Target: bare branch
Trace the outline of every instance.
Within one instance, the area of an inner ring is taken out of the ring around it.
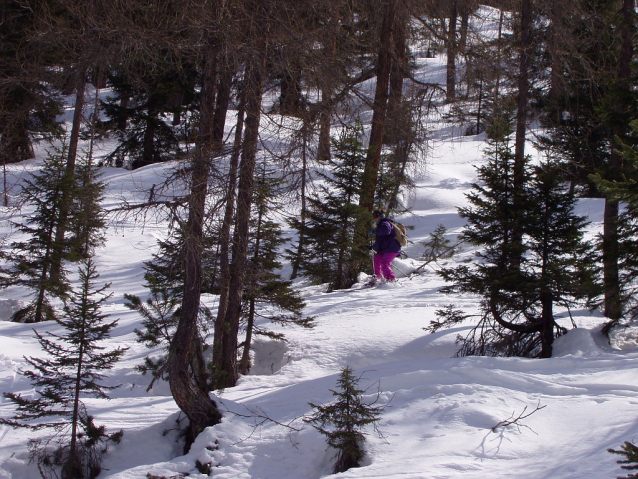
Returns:
[[[521,426],[529,429],[536,434],[529,426],[520,423],[519,421],[523,419],[527,418],[538,411],[545,408],[546,405],[540,406],[540,399],[537,405],[534,410],[526,414],[527,406],[525,406],[522,412],[516,417],[514,418],[515,412],[506,420],[500,422],[491,428],[494,433],[500,427],[504,428],[512,424],[516,425],[519,431]]]

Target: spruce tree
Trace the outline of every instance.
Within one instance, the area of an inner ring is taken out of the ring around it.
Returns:
[[[304,421],[311,423],[319,432],[325,436],[327,444],[338,451],[337,459],[332,473],[337,474],[354,467],[358,467],[365,454],[363,446],[365,441],[365,435],[362,431],[365,426],[372,424],[375,425],[385,407],[365,403],[362,396],[366,391],[357,388],[360,378],[354,377],[352,368],[347,367],[342,369],[340,376],[337,382],[338,390],[330,390],[337,399],[333,403],[323,406],[310,403],[311,407],[315,408],[316,412]]]
[[[31,178],[26,178],[22,193],[26,204],[34,208],[34,212],[21,223],[16,224],[18,231],[24,236],[23,240],[12,243],[8,259],[11,265],[4,286],[17,284],[25,286],[31,290],[33,299],[29,305],[15,313],[11,320],[25,322],[39,322],[56,318],[52,303],[55,298],[64,298],[70,287],[63,267],[60,275],[52,279],[51,272],[55,258],[65,258],[66,245],[58,243],[55,238],[55,232],[60,222],[60,203],[62,199],[62,192],[73,190],[75,186],[73,181],[65,173],[65,152],[61,150],[51,154],[46,158],[40,171]]]
[[[243,316],[246,334],[243,346],[243,352],[238,367],[239,374],[246,374],[250,368],[250,351],[253,335],[260,334],[274,339],[285,340],[284,334],[275,334],[256,322],[260,319],[283,325],[295,325],[305,327],[314,326],[312,317],[304,317],[303,312],[305,304],[298,291],[293,289],[291,281],[284,280],[280,272],[283,264],[279,261],[280,249],[286,241],[280,226],[274,219],[274,215],[280,212],[283,203],[281,199],[282,193],[281,180],[274,176],[274,171],[268,171],[265,165],[255,187],[253,218],[251,222],[251,241],[249,247],[250,262],[245,281],[245,289],[242,298],[245,304]]]
[[[16,224],[18,231],[24,236],[23,240],[12,243],[12,250],[6,256],[10,265],[6,270],[3,286],[22,285],[31,289],[33,298],[30,304],[15,313],[12,320],[24,322],[37,322],[54,319],[56,313],[52,303],[56,299],[64,299],[69,288],[64,261],[78,261],[90,257],[96,248],[103,244],[104,214],[100,205],[105,187],[93,166],[87,161],[81,163],[73,174],[66,172],[66,148],[49,154],[39,172],[25,180],[22,193],[26,205],[34,209],[34,213],[26,217],[24,221]],[[69,233],[60,241],[55,234],[62,222]],[[61,206],[66,197],[71,201],[70,209],[63,216]]]
[[[621,446],[621,450],[608,449],[608,452],[619,455],[625,456],[625,459],[617,461],[621,466],[622,469],[627,470],[638,470],[638,447],[632,443],[627,441]],[[618,479],[638,479],[638,473],[631,473],[626,476],[616,478]]]
[[[68,237],[66,241],[69,259],[73,261],[85,259],[92,257],[96,249],[104,244],[105,213],[101,206],[106,186],[100,179],[100,175],[96,167],[91,164],[90,159],[86,158],[79,162],[75,172],[75,195],[71,198],[72,202],[69,219]]]
[[[37,462],[44,477],[60,477],[64,479],[96,478],[100,471],[100,457],[106,451],[105,443],[111,439],[118,440],[122,433],[108,434],[104,427],[95,424],[82,399],[87,396],[102,399],[108,399],[107,392],[117,387],[103,385],[104,372],[110,370],[126,350],[120,347],[106,351],[100,343],[108,338],[117,321],[106,322],[107,316],[99,312],[103,305],[111,296],[104,293],[109,284],[99,288],[95,288],[95,282],[99,276],[91,259],[87,259],[79,269],[80,290],[71,292],[64,306],[64,317],[55,320],[63,330],[63,334],[35,332],[42,349],[48,355],[44,358],[31,357],[25,359],[32,369],[20,371],[22,375],[29,379],[35,388],[37,397],[31,400],[13,392],[3,395],[16,405],[16,413],[11,419],[0,419],[0,423],[14,427],[25,427],[34,430],[49,428],[54,430],[54,435],[47,439],[35,439],[31,441],[30,448],[32,456]]]
[[[440,275],[452,284],[443,288],[445,293],[472,293],[481,296],[481,310],[479,322],[462,341],[459,355],[493,355],[543,357],[551,356],[553,339],[565,331],[554,319],[553,308],[555,304],[569,306],[578,301],[584,301],[596,294],[591,246],[583,240],[584,219],[574,214],[575,198],[565,190],[558,168],[546,165],[525,169],[525,189],[514,204],[513,156],[508,141],[493,141],[488,164],[477,169],[479,181],[468,196],[470,206],[460,209],[459,213],[468,223],[461,238],[479,247],[474,264],[441,269]],[[433,332],[444,325],[448,326],[468,318],[460,311],[449,308],[440,312],[444,322],[433,322],[428,330]],[[517,225],[524,225],[522,242],[511,241]]]
[[[134,331],[137,337],[136,341],[142,343],[149,349],[155,349],[161,347],[160,353],[153,356],[149,355],[144,358],[144,363],[135,367],[143,374],[151,372],[152,379],[146,391],[151,390],[156,380],[160,379],[167,380],[167,357],[171,339],[179,320],[179,298],[157,288],[152,288],[148,299],[144,302],[136,295],[125,294],[125,307],[137,312],[142,318],[143,329],[136,328]]]
[[[185,139],[186,129],[180,127],[187,112],[194,110],[196,95],[194,89],[196,79],[196,70],[188,66],[159,61],[150,72],[145,59],[134,63],[126,72],[122,70],[113,72],[108,77],[113,93],[102,105],[109,120],[102,123],[102,128],[106,131],[113,132],[120,142],[106,160],[118,166],[126,166],[134,169],[151,164],[168,160],[182,153],[180,142]]]
[[[167,239],[158,241],[159,251],[153,254],[153,259],[145,264],[145,280],[150,296],[144,301],[136,295],[125,294],[125,306],[142,316],[142,328],[135,330],[137,341],[154,350],[153,355],[145,356],[143,364],[136,366],[142,374],[151,373],[152,379],[147,389],[150,390],[158,379],[168,380],[167,364],[169,348],[180,318],[184,276],[184,257],[183,238],[179,227],[172,227]],[[199,313],[196,340],[199,346],[192,361],[192,367],[199,371],[203,371],[203,376],[208,376],[203,356],[210,327],[213,322],[211,311],[202,304]],[[205,236],[206,246],[203,253],[204,277],[202,287],[202,292],[215,293],[218,289],[214,281],[217,269],[217,260],[214,251],[214,240],[209,231]]]
[[[638,270],[638,148],[629,144],[623,144],[624,173],[620,178],[613,180],[606,179],[602,174],[593,175],[591,178],[594,182],[608,197],[613,198],[625,205],[619,216],[619,261],[621,292],[621,301],[625,318],[620,318],[616,321],[611,321],[605,326],[604,331],[609,332],[613,327],[623,326],[626,320],[635,321],[638,317]],[[638,133],[638,121],[634,120],[631,125],[635,137]]]
[[[304,226],[304,230],[300,232],[306,240],[306,249],[299,267],[315,281],[321,283],[329,283],[329,290],[347,288],[356,282],[358,275],[369,263],[363,242],[355,236],[356,228],[366,221],[370,213],[358,205],[361,189],[362,172],[366,159],[366,152],[360,140],[362,132],[361,125],[357,123],[354,127],[344,129],[339,139],[333,142],[335,153],[328,163],[331,169],[329,173],[320,175],[324,182],[320,187],[318,193],[308,199],[308,218]],[[300,222],[291,221],[292,226],[299,228]]]

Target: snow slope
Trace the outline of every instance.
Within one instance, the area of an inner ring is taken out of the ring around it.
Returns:
[[[471,312],[477,309],[476,297],[446,297],[437,291],[442,284],[431,266],[420,275],[401,278],[398,284],[364,290],[359,283],[349,290],[325,293],[323,287],[298,283],[307,304],[306,313],[317,317],[314,330],[285,329],[287,344],[260,339],[255,346],[255,368],[237,386],[220,393],[217,400],[225,411],[223,423],[202,433],[188,455],[183,456],[175,432],[179,415],[166,384],[161,383],[147,393],[148,380],[133,369],[148,352],[133,340],[139,317],[123,308],[123,293],[144,294],[141,266],[164,231],[163,223],[134,224],[118,222],[109,229],[108,244],[96,258],[103,282],[112,282],[113,297],[105,311],[121,321],[110,342],[131,347],[108,380],[110,384],[122,384],[110,401],[87,400],[98,421],[113,429],[124,428],[124,440],[107,455],[100,478],[143,478],[147,475],[205,477],[195,469],[195,461],[215,463],[213,478],[312,479],[330,475],[332,453],[326,449],[323,437],[302,419],[313,411],[308,403],[329,403],[341,367],[353,367],[371,402],[379,394],[379,403],[387,406],[378,425],[382,438],[369,429],[365,466],[342,474],[338,477],[393,478],[562,478],[597,479],[620,474],[615,457],[605,451],[638,435],[638,351],[631,330],[612,349],[600,335],[601,316],[584,311],[573,312],[579,327],[558,341],[554,358],[542,360],[514,358],[454,358],[456,337],[470,326],[431,335],[423,331],[437,310],[450,302]],[[428,168],[413,195],[413,211],[400,220],[416,228],[409,234],[414,243],[406,249],[410,259],[395,261],[399,277],[419,267],[420,242],[439,224],[445,224],[452,234],[462,226],[455,210],[472,180],[473,164],[480,162],[481,137],[474,137],[442,147],[429,161]],[[30,325],[1,322],[0,327],[0,390],[30,394],[30,384],[16,372],[26,364],[22,357],[41,355]],[[31,433],[0,427],[0,479],[30,479],[38,476],[34,465],[28,465],[26,442]],[[107,168],[105,178],[111,183],[109,198],[114,202],[128,184],[152,185],[166,164],[131,172]],[[584,200],[578,209],[598,220],[601,205],[595,200]],[[517,424],[492,430],[499,422],[532,412]],[[11,301],[23,299],[16,292],[4,291],[2,304],[10,309]],[[11,404],[3,399],[0,409],[3,418],[11,415]],[[55,324],[37,324],[38,330],[56,331]],[[467,250],[459,258],[471,255]]]
[[[477,297],[447,297],[438,292],[442,284],[432,265],[422,269],[422,274],[405,277],[420,265],[421,242],[441,223],[454,235],[463,227],[455,208],[465,204],[465,195],[475,177],[474,165],[480,164],[484,138],[440,134],[409,198],[411,212],[398,219],[413,227],[407,260],[396,260],[399,284],[363,289],[359,283],[349,290],[326,293],[323,287],[297,283],[307,303],[306,314],[316,316],[316,328],[308,330],[272,328],[286,333],[287,343],[261,339],[256,342],[252,374],[241,378],[238,385],[215,396],[225,413],[221,424],[203,432],[185,456],[175,430],[182,418],[164,382],[146,392],[149,380],[134,369],[149,351],[135,342],[134,331],[141,319],[124,307],[124,292],[145,296],[142,266],[166,228],[160,217],[142,223],[119,218],[109,226],[107,246],[96,255],[102,282],[111,282],[114,295],[104,311],[120,321],[109,343],[130,348],[107,380],[109,384],[121,384],[110,401],[86,400],[98,423],[125,432],[122,442],[109,450],[100,478],[134,479],[154,476],[202,478],[195,461],[214,463],[212,477],[220,479],[314,479],[330,476],[333,456],[321,435],[302,420],[313,411],[308,403],[329,403],[341,367],[353,367],[368,400],[387,406],[379,422],[379,435],[368,429],[365,465],[333,477],[401,479],[593,479],[612,478],[622,474],[615,457],[605,450],[638,437],[638,331],[629,329],[618,335],[612,348],[599,333],[603,317],[583,310],[571,312],[578,327],[557,341],[553,358],[540,360],[478,357],[454,358],[456,335],[465,333],[469,325],[431,335],[423,331],[438,309],[450,303],[471,313],[478,309]],[[0,392],[32,393],[31,385],[17,372],[26,364],[22,356],[41,356],[31,325],[0,321]],[[33,479],[39,477],[36,467],[28,462],[27,441],[34,433],[0,426],[0,479]],[[105,204],[116,205],[124,194],[157,184],[171,165],[155,165],[132,172],[111,168],[103,170],[109,188]],[[25,295],[21,290],[0,290],[0,317],[6,320]],[[602,203],[597,200],[582,200],[577,211],[592,218],[591,235],[599,232]],[[35,161],[9,167],[12,181],[36,167]],[[9,218],[21,213],[3,209],[0,234],[10,233]],[[2,398],[0,416],[10,417],[13,405]],[[56,324],[36,324],[37,330],[56,332]],[[527,415],[515,424],[497,427],[502,421]],[[467,247],[456,260],[472,257]],[[216,298],[205,298],[213,309]]]

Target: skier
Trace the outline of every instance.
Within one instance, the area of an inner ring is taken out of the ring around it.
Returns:
[[[401,247],[395,238],[395,232],[393,223],[390,219],[386,218],[384,209],[377,209],[373,211],[373,218],[376,225],[376,231],[375,229],[376,239],[374,245],[369,245],[367,249],[375,251],[373,259],[374,272],[377,280],[383,280],[392,282],[396,280],[394,273],[391,267],[391,263],[400,253]]]

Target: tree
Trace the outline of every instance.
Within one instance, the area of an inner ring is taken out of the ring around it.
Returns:
[[[461,355],[494,355],[540,357],[551,357],[553,339],[566,329],[556,323],[553,312],[554,303],[567,307],[595,296],[595,270],[591,256],[591,245],[583,240],[584,218],[574,215],[575,198],[564,189],[559,171],[555,166],[547,165],[524,169],[525,189],[515,197],[515,159],[507,140],[492,142],[488,164],[477,169],[480,183],[473,184],[473,192],[468,195],[470,206],[459,210],[459,215],[468,221],[461,239],[481,248],[476,255],[477,263],[442,269],[440,275],[452,284],[443,288],[446,293],[474,293],[481,297],[481,315],[478,323],[462,341]],[[468,318],[462,312],[449,309],[439,312],[444,322],[433,322],[429,329],[433,332],[444,326],[449,326]],[[524,225],[522,242],[512,241],[518,234],[517,227]]]
[[[379,167],[381,159],[385,126],[388,108],[389,88],[392,65],[393,39],[393,29],[398,8],[400,8],[403,0],[388,0],[384,6],[384,13],[380,31],[380,42],[376,66],[377,77],[375,91],[372,122],[365,166],[363,173],[361,193],[358,205],[370,212],[373,208],[377,184]]]
[[[245,304],[242,315],[245,322],[246,335],[243,344],[243,351],[238,366],[238,373],[245,374],[250,370],[250,352],[253,334],[259,334],[285,341],[283,334],[276,334],[257,325],[255,320],[262,318],[276,324],[300,326],[310,328],[314,326],[312,317],[303,317],[303,311],[305,304],[298,291],[292,289],[292,282],[284,280],[279,272],[282,266],[278,259],[280,247],[286,242],[280,226],[268,217],[281,210],[281,180],[272,177],[265,164],[255,189],[254,207],[255,213],[251,223],[251,243],[249,247],[250,260],[243,297]]]
[[[337,400],[329,405],[321,406],[310,403],[317,411],[305,421],[313,424],[313,427],[326,437],[327,444],[338,451],[337,459],[333,471],[334,475],[354,467],[358,467],[365,454],[363,447],[365,440],[365,435],[361,430],[369,424],[376,424],[385,407],[365,403],[362,396],[366,391],[357,388],[360,378],[353,376],[353,370],[348,367],[342,369],[337,385],[340,390],[331,390]]]
[[[626,442],[621,446],[621,450],[608,449],[608,452],[619,455],[625,456],[627,458],[622,460],[617,461],[621,466],[622,469],[627,470],[634,470],[638,469],[638,447],[634,444],[630,442]],[[619,479],[637,479],[638,475],[637,473],[631,473]]]
[[[591,175],[599,173],[609,181],[619,179],[623,172],[622,149],[620,141],[629,144],[635,143],[636,139],[631,137],[630,123],[636,116],[636,93],[631,86],[635,83],[635,74],[632,69],[634,50],[633,40],[636,29],[634,2],[630,0],[615,0],[606,2],[571,2],[570,7],[575,13],[569,16],[570,21],[563,23],[566,39],[562,44],[561,62],[553,62],[563,66],[553,78],[554,90],[552,101],[547,103],[547,113],[544,119],[549,128],[549,137],[547,143],[555,155],[565,161],[572,180],[584,194],[599,197],[604,195],[591,180]],[[601,245],[605,292],[604,313],[613,324],[620,318],[622,311],[621,275],[619,269],[619,232],[622,227],[618,201],[606,197]]]
[[[30,400],[12,392],[3,395],[16,405],[16,414],[10,419],[0,419],[1,423],[15,427],[26,427],[31,429],[52,428],[55,432],[54,437],[46,440],[32,440],[30,447],[32,455],[38,462],[43,477],[59,477],[66,479],[96,478],[100,471],[100,457],[106,450],[104,446],[107,440],[119,440],[122,433],[108,434],[103,426],[96,426],[82,399],[86,395],[102,399],[108,398],[107,392],[119,386],[106,386],[100,382],[105,378],[104,371],[111,369],[126,350],[119,347],[106,352],[100,342],[108,338],[117,321],[105,322],[106,316],[99,311],[109,297],[103,293],[109,285],[95,289],[95,282],[99,276],[91,259],[87,259],[79,269],[80,288],[78,292],[73,291],[64,306],[65,317],[55,320],[65,333],[60,335],[48,332],[47,336],[35,331],[42,350],[48,354],[46,358],[24,358],[33,369],[20,372],[35,386],[38,397]],[[53,452],[47,447],[54,440],[57,448]],[[60,467],[60,476],[54,470]]]
[[[362,168],[366,161],[365,150],[360,140],[362,132],[360,124],[352,128],[344,130],[339,140],[333,142],[335,152],[328,164],[332,167],[330,173],[320,175],[325,181],[318,194],[308,199],[309,205],[308,218],[302,231],[306,244],[305,256],[300,261],[300,268],[315,281],[329,284],[330,289],[340,289],[349,287],[356,282],[359,273],[369,261],[363,244],[360,244],[355,236],[355,228],[368,218],[369,212],[358,205],[362,186]],[[291,223],[293,227],[300,228],[301,224],[294,219]]]
[[[181,156],[184,152],[180,143],[186,140],[185,135],[179,128],[184,113],[195,110],[196,95],[194,91],[196,78],[195,69],[180,65],[177,69],[172,64],[157,65],[150,73],[142,62],[123,71],[114,71],[109,77],[113,93],[102,105],[109,120],[100,124],[104,130],[114,132],[120,142],[115,150],[109,154],[106,160],[118,166],[129,166],[133,169]],[[173,120],[169,121],[169,115]]]
[[[624,166],[622,175],[617,179],[612,180],[606,179],[604,174],[600,173],[591,177],[595,184],[607,197],[625,205],[619,216],[619,228],[618,233],[619,243],[618,247],[621,303],[623,308],[623,313],[629,320],[635,320],[638,316],[637,288],[638,272],[638,188],[636,178],[636,174],[638,166],[638,151],[635,147],[621,142],[623,149],[623,158]],[[610,321],[603,330],[608,333],[613,327],[621,325],[621,318],[615,321]],[[638,122],[634,121],[630,124],[635,135],[638,131]]]
[[[54,319],[55,313],[51,303],[55,298],[64,299],[69,286],[63,261],[77,261],[90,257],[95,249],[103,243],[104,216],[100,204],[104,189],[93,167],[87,162],[82,162],[76,172],[69,175],[66,166],[66,149],[52,152],[44,162],[42,169],[33,177],[26,179],[22,193],[26,204],[34,208],[34,213],[17,225],[18,230],[25,236],[24,240],[12,243],[12,250],[7,257],[11,264],[4,286],[20,284],[32,289],[33,299],[31,304],[15,313],[13,321],[36,322]],[[71,233],[60,241],[57,235],[58,227],[62,222],[66,222],[66,229]],[[64,213],[61,203],[71,201]]]
[[[34,46],[35,24],[39,10],[38,6],[15,0],[7,0],[0,7],[0,60],[2,75],[0,82],[0,163],[4,164],[22,161],[33,157],[33,143],[35,133],[45,137],[58,136],[62,131],[57,118],[62,111],[60,94],[53,88],[55,75],[52,66],[55,62],[55,57],[50,46],[42,45]]]
[[[209,45],[209,52],[205,63],[202,90],[202,107],[196,148],[191,159],[189,193],[187,200],[188,218],[183,226],[184,242],[184,275],[181,314],[169,351],[168,365],[169,381],[172,395],[180,409],[185,413],[189,420],[185,449],[188,450],[198,434],[207,427],[217,424],[222,420],[216,402],[209,397],[208,373],[204,370],[191,368],[194,359],[200,350],[196,341],[202,282],[202,255],[204,231],[203,226],[208,182],[211,169],[211,158],[216,146],[213,136],[213,115],[215,88],[217,77],[217,62],[214,49],[214,39],[213,44]]]
[[[26,179],[23,191],[25,202],[34,207],[34,213],[22,223],[17,225],[18,230],[25,236],[24,240],[12,243],[12,250],[8,259],[12,265],[9,271],[9,279],[5,285],[22,284],[31,289],[33,297],[31,304],[15,313],[12,320],[26,322],[38,322],[55,319],[55,315],[51,302],[53,298],[63,298],[70,288],[64,270],[55,278],[50,277],[55,257],[63,257],[67,251],[64,244],[56,242],[55,234],[56,228],[60,221],[60,203],[62,199],[62,192],[71,190],[75,186],[65,174],[65,159],[64,150],[52,154],[46,159],[40,172],[30,179]]]

